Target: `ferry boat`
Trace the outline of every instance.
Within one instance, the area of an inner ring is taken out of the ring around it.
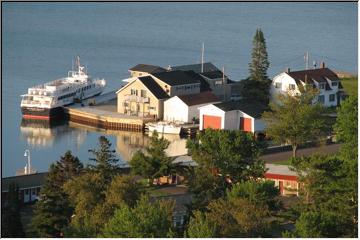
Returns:
[[[171,134],[175,134],[179,135],[181,131],[181,126],[177,124],[173,123],[165,122],[159,122],[155,123],[148,123],[146,124],[150,133],[151,132],[157,131],[159,133]]]
[[[87,73],[85,67],[80,65],[80,57],[77,55],[75,62],[75,70],[69,71],[67,77],[59,79],[43,84],[29,88],[27,94],[21,95],[22,99],[21,104],[21,110],[24,118],[41,119],[50,119],[63,115],[63,111],[62,106],[73,104],[76,100],[80,101],[100,94],[105,87],[106,83],[105,79],[92,79]]]

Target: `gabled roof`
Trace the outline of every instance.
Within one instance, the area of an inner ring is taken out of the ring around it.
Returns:
[[[318,82],[319,83],[327,83],[326,77],[327,78],[331,81],[339,81],[339,79],[337,75],[332,71],[328,68],[318,68],[320,69],[316,69],[297,71],[287,73],[288,75],[294,79],[299,85],[299,81],[310,83],[314,83],[314,81]],[[307,81],[304,80],[307,79]]]
[[[138,78],[146,87],[156,98],[161,99],[169,98],[169,96],[158,84],[151,76],[147,76],[143,77],[140,77]]]
[[[182,85],[191,84],[200,83],[200,80],[191,75],[186,72],[182,71],[172,71],[168,72],[164,72],[151,74],[155,77],[159,79],[167,84],[171,86]]]
[[[206,77],[210,79],[214,79],[223,78],[223,73],[222,71],[218,70],[214,71],[200,73],[201,75]],[[227,78],[225,75],[224,77]]]
[[[190,70],[189,71],[185,71],[186,73],[190,75],[194,78],[198,79],[200,82],[200,90],[201,92],[206,91],[211,91],[211,89],[209,84],[200,74],[193,72],[195,71]]]
[[[167,70],[163,68],[158,66],[145,64],[137,64],[137,65],[129,69],[131,71],[137,71],[150,73],[163,72]]]
[[[195,94],[185,95],[177,96],[188,106],[192,106],[201,104],[214,102],[218,102],[219,100],[212,92],[208,91],[207,92],[203,92]]]
[[[7,192],[11,183],[16,183],[19,188],[20,189],[24,189],[28,188],[41,186],[45,183],[47,174],[49,174],[46,172],[42,172],[44,173],[39,173],[24,175],[2,178],[2,190],[3,192]]]
[[[235,110],[239,110],[249,115],[254,118],[260,118],[263,112],[267,110],[267,107],[258,103],[251,101],[242,100],[240,101],[236,101],[224,102],[215,104],[213,105],[217,107],[220,109],[226,112]]]
[[[178,70],[187,71],[191,70],[197,73],[201,73],[201,63],[197,64],[184,65],[176,66],[172,66],[171,69],[174,70]],[[220,71],[217,67],[210,62],[205,62],[203,68],[203,72]]]

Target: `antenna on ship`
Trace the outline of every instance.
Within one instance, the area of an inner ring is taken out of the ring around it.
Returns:
[[[201,64],[201,73],[203,73],[204,68],[203,70],[204,66],[204,41],[202,44],[202,49]]]

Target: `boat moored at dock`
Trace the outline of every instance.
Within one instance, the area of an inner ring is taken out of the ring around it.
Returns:
[[[21,95],[22,99],[21,104],[21,110],[24,118],[41,119],[50,119],[63,115],[63,106],[73,104],[76,100],[81,101],[88,98],[101,94],[107,82],[103,79],[92,79],[87,73],[85,67],[80,65],[80,58],[77,56],[75,64],[75,70],[69,71],[67,77],[59,79],[43,84],[29,88],[27,94]]]
[[[179,135],[181,132],[181,125],[179,124],[168,122],[159,122],[155,123],[153,122],[151,123],[147,123],[146,125],[147,127],[149,132],[152,132],[156,131],[159,133],[171,134],[175,134]]]

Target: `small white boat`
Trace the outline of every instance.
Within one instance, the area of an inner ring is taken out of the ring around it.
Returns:
[[[181,126],[174,123],[164,122],[159,122],[155,123],[148,123],[147,125],[149,132],[152,132],[157,131],[158,133],[173,134],[177,134],[179,135],[181,131]]]

